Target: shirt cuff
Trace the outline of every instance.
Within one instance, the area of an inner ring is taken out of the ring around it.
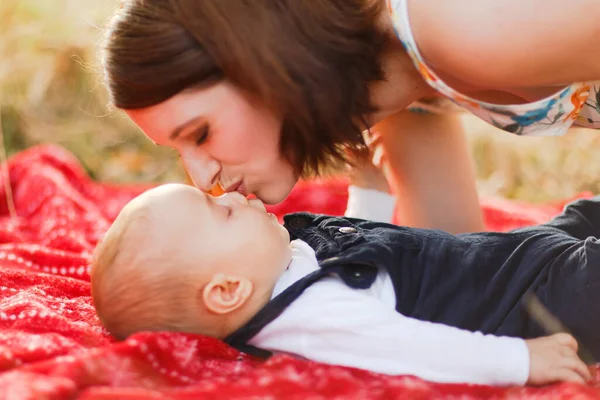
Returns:
[[[510,386],[512,385],[521,386],[525,385],[529,378],[530,362],[530,355],[525,340],[519,338],[507,337],[495,337],[493,356],[488,358],[488,362],[492,364],[488,370],[492,376],[487,377],[483,377],[482,381],[492,385],[501,386]]]
[[[348,197],[347,208],[345,213],[345,217],[364,219],[378,222],[391,223],[393,219],[395,210],[396,200],[395,196],[387,193],[372,189],[368,189],[350,185],[348,188]]]

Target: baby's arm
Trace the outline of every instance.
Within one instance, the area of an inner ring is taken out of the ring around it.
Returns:
[[[396,311],[388,304],[344,285],[339,278],[329,277],[312,285],[274,321],[263,329],[250,343],[266,350],[290,353],[316,361],[332,364],[359,368],[392,375],[414,375],[430,381],[501,385],[522,385],[526,383],[542,384],[560,380],[574,380],[582,375],[583,364],[574,362],[575,351],[570,351],[571,356],[564,356],[569,348],[564,346],[554,337],[526,341],[521,339],[488,335],[406,317]]]

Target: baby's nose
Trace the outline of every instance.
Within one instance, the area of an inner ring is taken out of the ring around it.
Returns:
[[[238,204],[247,205],[248,203],[248,199],[244,196],[238,192],[228,192],[219,197],[216,198],[217,201],[225,205]]]
[[[249,200],[249,205],[256,208],[266,212],[266,208],[264,204],[261,200],[257,199],[251,199],[253,200]]]

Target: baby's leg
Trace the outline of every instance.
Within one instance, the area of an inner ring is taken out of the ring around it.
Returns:
[[[578,200],[567,205],[561,214],[546,224],[517,230],[526,232],[551,230],[553,233],[559,230],[577,240],[565,240],[555,235],[540,235],[541,251],[550,251],[558,249],[544,270],[540,272],[531,286],[533,292],[550,312],[555,317],[590,351],[596,360],[600,362],[600,196],[592,199]],[[513,308],[503,322],[501,327],[493,333],[504,335],[516,335],[528,338],[544,336],[550,333],[544,326],[538,324],[527,312],[523,298],[519,305]],[[562,242],[562,245],[552,245],[554,241]],[[547,250],[543,249],[547,240],[549,244]]]
[[[600,363],[600,240],[589,236],[577,250],[566,252],[556,259],[550,268],[546,279],[535,291],[536,295],[552,314],[562,322],[594,357],[596,361]]]
[[[578,239],[583,240],[589,237],[593,237],[600,238],[600,195],[590,199],[583,199],[577,200],[567,205],[561,214],[543,226],[549,226],[557,228]]]

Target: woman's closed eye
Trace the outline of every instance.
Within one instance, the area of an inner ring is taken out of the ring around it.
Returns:
[[[199,127],[195,130],[189,135],[189,139],[194,141],[197,147],[198,146],[202,145],[207,139],[209,132],[209,128],[208,124],[203,124],[203,125]]]

